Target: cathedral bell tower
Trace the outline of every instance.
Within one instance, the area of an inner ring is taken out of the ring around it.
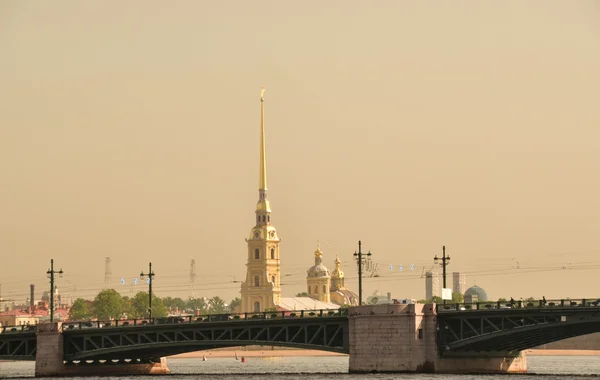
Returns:
[[[280,280],[280,265],[279,246],[280,240],[275,229],[271,224],[271,211],[269,202],[267,198],[266,159],[264,120],[264,89],[261,89],[261,108],[260,157],[259,192],[259,199],[256,206],[256,225],[250,230],[250,235],[246,240],[248,246],[247,269],[246,281],[241,284],[241,312],[260,312],[274,308],[279,304],[281,295]]]

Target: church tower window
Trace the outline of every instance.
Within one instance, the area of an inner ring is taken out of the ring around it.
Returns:
[[[255,276],[254,279],[254,285],[255,287],[259,287],[260,285],[260,280],[259,276]]]
[[[270,215],[267,216],[267,220],[270,224]]]
[[[256,301],[255,303],[254,301],[254,312],[260,312],[260,302]]]
[[[255,259],[260,259],[260,251],[259,249],[255,249]]]
[[[323,294],[327,293],[326,292],[326,285],[323,285],[322,290],[323,288]]]
[[[266,217],[264,214],[262,217],[262,221],[265,222],[266,221]]]
[[[270,252],[271,254],[271,259],[275,259],[275,252],[274,248],[271,248]]]

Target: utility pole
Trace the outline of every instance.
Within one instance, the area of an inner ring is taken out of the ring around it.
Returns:
[[[363,255],[365,256],[369,257],[372,255],[370,251],[364,255],[362,251],[361,245],[362,247],[361,241],[358,241],[358,247],[359,245],[358,254],[355,250],[354,256],[356,257],[358,264],[358,270],[359,292],[359,306],[362,305],[362,267]]]
[[[152,284],[153,278],[155,275],[152,270],[152,265],[150,261],[149,266],[149,270],[147,274],[145,274],[141,272],[140,276],[142,279],[146,276],[148,276],[149,292],[149,309],[148,307],[149,315],[149,319],[152,319]]]
[[[446,287],[446,267],[449,263],[450,259],[450,256],[446,256],[445,248],[445,244],[443,247],[443,254],[441,259],[436,256],[438,255],[435,255],[434,260],[434,264],[438,265],[437,264],[441,261],[441,265],[443,270],[443,289],[447,288]],[[446,300],[444,298],[443,302],[444,306],[446,304]]]
[[[50,321],[52,324],[54,317],[54,288],[55,290],[54,281],[54,275],[57,274],[62,278],[63,272],[62,268],[58,271],[54,271],[54,261],[55,260],[51,259],[51,266],[49,270],[48,269],[47,274],[50,279]]]
[[[106,257],[105,260],[105,270],[104,281],[105,289],[108,289],[112,274],[111,269],[111,259],[110,257]]]
[[[191,262],[190,266],[189,281],[190,291],[189,298],[191,299],[195,299],[196,297],[195,285],[196,271],[196,264],[195,259],[192,259]]]

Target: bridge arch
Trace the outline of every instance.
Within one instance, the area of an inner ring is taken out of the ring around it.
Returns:
[[[444,313],[438,314],[438,345],[441,352],[491,352],[495,351],[516,352],[573,337],[600,332],[600,310],[555,310],[536,309],[532,310],[488,311],[448,314]]]
[[[216,323],[200,323],[91,329],[85,330],[72,330],[64,332],[64,346],[65,360],[100,360],[167,356],[194,351],[228,347],[255,345],[280,346],[344,353],[348,353],[348,318],[340,317],[286,319],[272,320],[233,321]]]

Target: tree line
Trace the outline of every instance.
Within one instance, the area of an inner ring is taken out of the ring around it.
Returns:
[[[122,296],[114,289],[106,289],[99,292],[94,299],[90,301],[80,298],[75,300],[69,312],[69,320],[82,321],[94,319],[103,320],[131,318],[147,318],[149,314],[149,292],[140,291],[132,297]],[[241,300],[236,297],[228,305],[224,300],[217,296],[208,299],[200,298],[191,298],[187,300],[169,297],[161,298],[153,294],[152,301],[152,317],[165,317],[171,312],[178,311],[182,313],[193,314],[197,313],[204,314],[232,313],[237,306],[241,304]]]

